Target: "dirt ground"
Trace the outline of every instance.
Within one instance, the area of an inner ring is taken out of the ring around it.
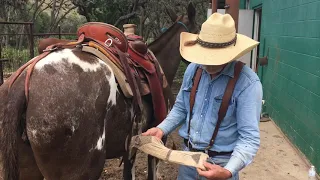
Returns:
[[[257,155],[252,164],[250,165],[241,172],[240,177],[241,180],[308,180],[308,172],[309,166],[306,159],[300,155],[300,153],[289,143],[281,132],[273,122],[269,121],[269,122],[260,122],[261,141],[261,145]]]

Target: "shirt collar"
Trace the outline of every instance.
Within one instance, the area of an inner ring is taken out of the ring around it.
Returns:
[[[234,71],[235,61],[231,61],[233,62],[229,62],[224,68],[220,74],[226,75],[232,78],[234,77]],[[201,68],[204,68],[202,67],[204,66],[200,65]]]

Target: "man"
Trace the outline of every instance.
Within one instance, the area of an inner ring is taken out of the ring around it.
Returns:
[[[185,151],[201,151],[207,153],[210,157],[209,161],[204,163],[206,171],[186,166],[180,166],[178,180],[192,180],[201,178],[205,178],[215,180],[229,179],[235,180],[239,179],[238,172],[250,163],[251,163],[258,150],[260,142],[259,129],[259,122],[262,100],[262,87],[258,77],[251,69],[234,60],[249,52],[258,45],[258,42],[236,32],[234,21],[230,15],[224,15],[214,12],[202,26],[200,34],[182,33],[180,43],[180,52],[183,58],[191,62],[184,75],[182,86],[176,99],[175,105],[169,114],[163,122],[155,128],[152,128],[142,134],[155,136],[161,139],[165,135],[167,135],[182,124],[179,134],[184,139]],[[234,81],[234,85],[229,81]],[[217,133],[213,132],[217,129]]]

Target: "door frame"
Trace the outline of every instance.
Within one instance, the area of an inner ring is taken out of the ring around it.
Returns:
[[[261,8],[254,9],[254,16],[253,33],[253,39],[259,42],[260,42],[261,24],[262,8],[260,7]],[[259,56],[260,44],[255,48],[253,49],[251,59],[251,67],[256,73],[258,69],[258,64],[257,59]]]

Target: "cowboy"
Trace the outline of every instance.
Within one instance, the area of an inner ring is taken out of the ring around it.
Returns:
[[[239,180],[239,171],[251,163],[258,150],[260,143],[259,126],[259,120],[262,102],[262,86],[257,75],[249,68],[236,60],[256,47],[259,43],[246,36],[236,33],[235,23],[232,17],[228,14],[224,15],[217,13],[213,13],[203,24],[199,34],[194,34],[182,32],[180,40],[180,52],[183,58],[191,62],[185,72],[182,85],[173,108],[163,122],[156,127],[150,129],[141,135],[153,135],[160,139],[165,135],[167,135],[180,126],[179,134],[184,140],[184,151],[201,151],[209,154],[208,162],[203,162],[207,170],[202,170],[187,166],[179,166],[178,180],[210,179],[214,180],[219,179]]]

